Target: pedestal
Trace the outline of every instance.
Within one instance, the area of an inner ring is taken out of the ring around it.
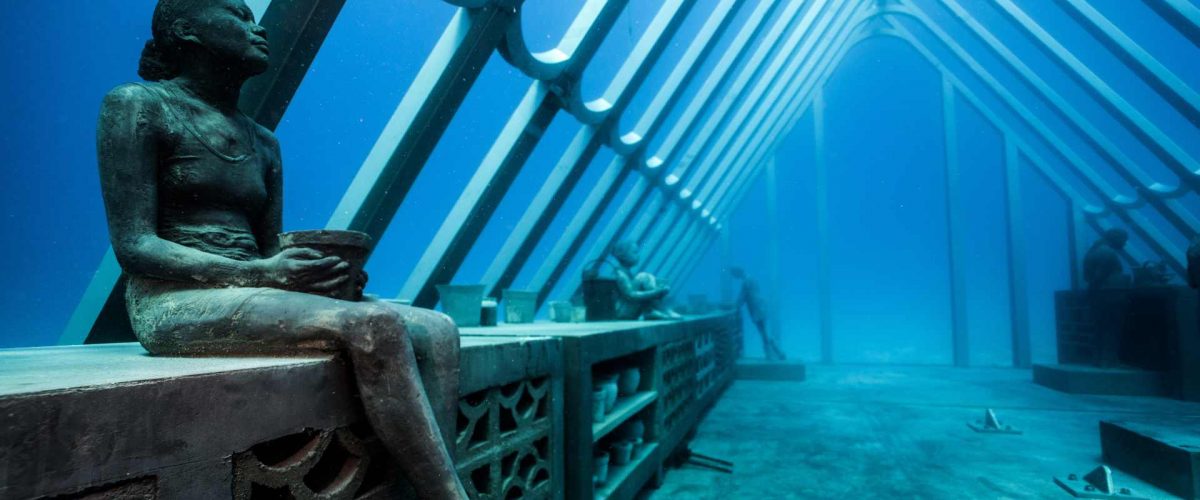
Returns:
[[[1200,499],[1200,417],[1147,417],[1136,420],[1104,421],[1100,422],[1100,433],[1104,462],[1133,475],[1164,490],[1187,499]]]
[[[1110,395],[1129,396],[1165,396],[1169,393],[1163,372],[1118,368],[1103,368],[1081,365],[1057,364],[1035,364],[1033,368],[1033,378],[1035,383],[1059,391],[1074,394]]]
[[[1089,394],[1142,395],[1162,396],[1200,402],[1200,354],[1200,327],[1197,320],[1200,312],[1196,291],[1181,285],[1139,288],[1057,292],[1055,296],[1058,364],[1034,366],[1034,379],[1037,383],[1065,392]]]

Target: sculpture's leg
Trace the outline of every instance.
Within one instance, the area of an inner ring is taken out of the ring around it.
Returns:
[[[786,360],[786,356],[772,337],[768,334],[766,318],[754,318],[752,320],[762,339],[764,353],[764,357],[769,360]]]
[[[460,339],[457,327],[448,316],[434,311],[406,306],[393,306],[400,312],[412,343],[422,381],[449,453],[454,456],[457,431],[456,427],[459,395],[460,353]]]
[[[374,305],[359,318],[351,319],[351,323],[361,322],[359,333],[346,338],[366,412],[374,430],[397,460],[420,498],[466,498],[465,491],[458,479],[452,460],[422,383],[415,354],[400,313],[391,307]]]
[[[349,353],[367,417],[376,433],[414,487],[420,499],[466,498],[422,383],[415,354],[400,311],[379,303],[352,303],[319,296],[264,288],[188,289],[169,284],[131,281],[130,313],[140,340],[155,354],[241,354],[291,352],[314,347],[339,347]]]
[[[661,299],[653,299],[642,304],[642,312],[639,317],[644,315],[647,320],[659,320],[666,319],[666,314],[662,312]],[[634,278],[634,286],[636,291],[652,291],[658,288],[657,280],[655,276],[647,272],[639,272]]]

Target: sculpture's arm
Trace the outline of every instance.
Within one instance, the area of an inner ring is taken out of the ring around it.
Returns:
[[[666,295],[669,291],[669,289],[662,287],[655,289],[642,291],[637,289],[634,285],[633,280],[627,272],[617,272],[616,276],[619,292],[627,299],[636,302],[646,302],[658,299]]]
[[[270,166],[266,173],[265,185],[268,193],[268,201],[257,226],[257,239],[260,250],[264,256],[273,256],[280,252],[278,236],[282,231],[283,184],[281,152],[277,139],[271,133],[256,125],[260,130],[256,131],[259,135],[260,141],[270,152]]]
[[[269,286],[269,274],[260,261],[238,261],[188,247],[159,237],[157,233],[158,205],[157,187],[160,125],[163,119],[155,97],[146,88],[136,85],[125,85],[112,90],[103,100],[98,131],[98,155],[101,185],[114,252],[123,269],[131,274],[176,281],[238,286]]]

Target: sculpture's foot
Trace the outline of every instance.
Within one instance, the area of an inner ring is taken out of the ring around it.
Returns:
[[[645,314],[645,319],[657,321],[662,320],[668,320],[683,319],[682,315],[670,309],[653,309]]]

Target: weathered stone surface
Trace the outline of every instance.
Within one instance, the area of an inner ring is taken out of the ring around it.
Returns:
[[[310,436],[314,448],[289,458],[291,465],[284,474],[262,475],[267,469],[254,468],[260,481],[309,479],[311,490],[341,494],[367,482],[388,487],[387,499],[405,492],[403,484],[387,485],[371,476],[371,460],[378,461],[390,477],[400,476],[363,424],[361,408],[346,365],[335,356],[283,358],[199,358],[151,357],[137,344],[106,345],[0,350],[0,412],[5,422],[0,431],[0,498],[31,498],[101,490],[134,477],[154,477],[157,498],[228,498],[235,490],[235,465],[253,452],[289,436]],[[536,422],[520,441],[498,428],[474,433],[474,442],[459,436],[459,470],[468,477],[475,466],[498,471],[503,461],[526,455],[534,445],[541,446],[540,465],[528,482],[498,475],[488,496],[503,496],[502,486],[534,489],[533,497],[553,498],[561,490],[562,458],[546,452],[561,445],[561,416],[561,361],[557,341],[543,338],[474,339],[464,339],[462,384],[463,404],[482,405],[490,422]],[[348,454],[363,459],[334,473],[322,468],[333,462],[349,465]],[[528,394],[531,389],[540,394],[531,405]],[[332,444],[348,453],[327,453]],[[501,418],[500,411],[510,411],[510,418]]]

